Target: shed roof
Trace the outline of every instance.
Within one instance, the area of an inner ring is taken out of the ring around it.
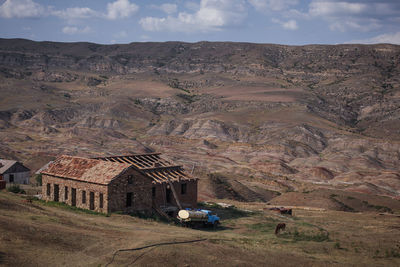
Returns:
[[[146,176],[152,179],[153,183],[176,182],[195,180],[198,179],[191,176],[184,171],[183,167],[178,165],[174,165],[168,161],[162,158],[160,153],[148,153],[146,154],[137,154],[122,156],[117,156],[97,158],[108,162],[114,162],[122,164],[130,164],[136,169],[142,173]]]
[[[105,185],[109,184],[112,180],[121,174],[126,170],[132,166],[127,163],[118,163],[99,160],[72,156],[62,155],[53,162],[48,165],[41,173],[44,174],[86,182],[100,184]]]
[[[4,173],[15,164],[18,162],[14,160],[10,160],[0,159],[0,174],[3,174]]]

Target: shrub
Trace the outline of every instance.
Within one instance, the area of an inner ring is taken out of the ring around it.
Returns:
[[[18,193],[25,194],[25,191],[18,186],[20,185],[14,185],[10,186],[7,190],[10,192],[14,193]]]
[[[176,95],[181,98],[190,103],[193,103],[194,101],[194,96],[192,95],[183,94],[180,93]]]
[[[400,258],[400,252],[396,250],[392,249],[390,250],[386,250],[385,252],[385,256],[388,258]]]
[[[39,174],[37,175],[36,175],[35,179],[38,186],[42,186],[42,176],[43,175]]]

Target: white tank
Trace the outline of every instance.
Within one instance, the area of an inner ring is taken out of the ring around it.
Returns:
[[[207,220],[208,218],[206,213],[199,211],[198,211],[181,210],[178,212],[178,216],[180,219],[187,220]]]

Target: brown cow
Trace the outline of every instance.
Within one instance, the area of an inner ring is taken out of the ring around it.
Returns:
[[[284,223],[281,223],[277,224],[275,231],[275,234],[278,235],[281,230],[284,231],[286,227],[286,224]]]

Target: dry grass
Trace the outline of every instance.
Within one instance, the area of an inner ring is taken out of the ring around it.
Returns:
[[[245,212],[235,209],[224,209],[213,207],[221,215],[223,227],[217,231],[205,229],[194,230],[124,215],[113,214],[109,217],[92,215],[81,212],[45,205],[40,202],[26,203],[21,196],[0,191],[0,264],[8,266],[41,265],[102,266],[111,261],[114,251],[120,249],[133,248],[161,242],[181,241],[205,238],[207,241],[189,244],[179,244],[118,253],[111,266],[135,264],[143,266],[196,266],[213,265],[230,266],[234,265],[251,266],[320,266],[333,265],[342,266],[346,265],[367,266],[398,266],[400,259],[398,218],[394,216],[380,216],[375,213],[352,213],[329,211],[324,212],[314,211],[294,210],[294,217],[285,217],[269,211],[260,209],[261,204],[243,204],[250,212]],[[287,230],[278,236],[274,236],[274,227],[279,222],[286,222]]]

